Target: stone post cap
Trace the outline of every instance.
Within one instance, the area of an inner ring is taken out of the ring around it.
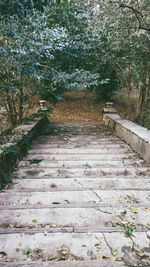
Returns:
[[[116,109],[114,108],[113,107],[113,102],[106,102],[106,105],[104,109],[103,108],[103,113],[111,113],[112,114],[117,113]]]
[[[112,107],[113,106],[113,102],[106,102],[106,107]]]
[[[39,100],[40,107],[36,110],[39,112],[47,112],[48,108],[47,110],[47,107],[45,107],[46,100]]]
[[[46,100],[39,100],[39,103],[46,103]]]

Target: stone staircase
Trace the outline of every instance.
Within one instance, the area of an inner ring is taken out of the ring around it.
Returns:
[[[71,123],[50,123],[43,133],[33,144],[27,155],[20,163],[14,174],[13,183],[0,193],[0,266],[72,266],[97,267],[150,266],[150,169],[142,159],[126,144],[106,129],[104,125],[86,125],[77,123],[73,127]]]

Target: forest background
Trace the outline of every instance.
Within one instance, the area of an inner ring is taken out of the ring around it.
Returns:
[[[0,50],[1,56],[0,66],[1,70],[0,95],[0,115],[1,123],[5,117],[11,127],[22,122],[23,118],[27,116],[29,111],[35,104],[37,97],[44,99],[53,103],[63,100],[63,92],[70,90],[83,90],[88,93],[92,91],[96,92],[96,101],[105,101],[112,100],[135,114],[132,119],[141,125],[150,129],[150,4],[149,0],[87,0],[54,0],[0,0],[1,20],[1,46]]]

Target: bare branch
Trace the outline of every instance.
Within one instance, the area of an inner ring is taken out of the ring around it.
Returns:
[[[138,10],[132,6],[125,4],[123,0],[123,2],[118,1],[114,1],[110,0],[109,3],[115,3],[119,4],[119,7],[122,8],[126,8],[131,10],[134,14],[138,22],[139,26],[138,28],[146,31],[150,31],[150,28],[145,26],[143,26],[143,23],[144,17],[141,11]]]

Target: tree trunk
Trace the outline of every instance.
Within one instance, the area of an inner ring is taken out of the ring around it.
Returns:
[[[143,74],[143,84],[140,89],[139,99],[137,108],[136,121],[141,123],[144,127],[145,118],[147,114],[148,110],[149,100],[149,89],[150,91],[149,85],[150,87],[149,73],[147,63],[147,61],[144,57],[143,64],[144,71]]]
[[[19,123],[21,123],[23,118],[23,76],[21,73],[20,77],[20,81],[21,85],[19,95],[19,117],[18,120],[19,118]]]
[[[11,98],[9,94],[8,90],[4,91],[6,92],[6,96],[8,109],[8,119],[12,127],[15,126],[16,122],[15,120],[13,108]]]

